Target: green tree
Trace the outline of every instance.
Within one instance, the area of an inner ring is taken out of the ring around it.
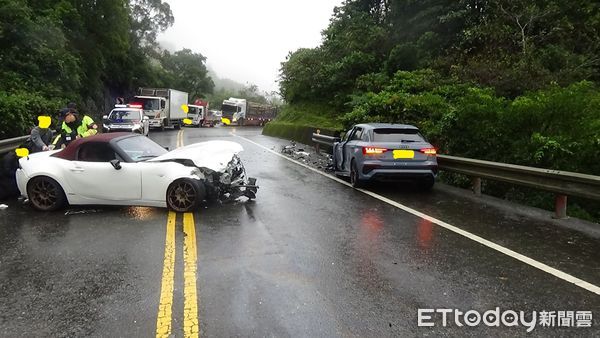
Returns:
[[[169,86],[188,92],[191,99],[200,98],[204,97],[213,91],[214,84],[208,73],[205,63],[206,59],[202,54],[193,52],[189,49],[183,49],[172,54],[167,51],[165,51],[161,58],[162,65],[170,82]]]

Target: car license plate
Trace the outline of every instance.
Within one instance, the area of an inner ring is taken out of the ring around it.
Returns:
[[[396,159],[410,159],[414,158],[414,151],[412,150],[393,150],[393,158]]]

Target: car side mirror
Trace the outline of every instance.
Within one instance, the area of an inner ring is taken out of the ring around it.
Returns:
[[[114,168],[116,170],[120,170],[122,168],[119,160],[115,159],[114,159],[110,161],[110,163]]]

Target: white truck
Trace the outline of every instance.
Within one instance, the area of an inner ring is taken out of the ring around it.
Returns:
[[[188,112],[187,116],[191,121],[191,126],[200,127],[206,126],[211,127],[215,126],[220,121],[220,117],[216,117],[213,110],[208,110],[209,106],[209,102],[201,99],[196,99],[193,104],[188,104]]]
[[[246,117],[247,100],[243,99],[235,98],[231,97],[231,98],[224,100],[222,104],[222,120],[225,125],[244,125],[244,121]]]
[[[139,94],[132,99],[131,105],[141,105],[145,116],[149,117],[149,124],[151,128],[159,128],[163,130],[167,127],[173,127],[178,129],[184,124],[183,120],[187,118],[187,113],[183,110],[182,106],[187,104],[188,100],[188,93],[173,89],[163,88],[140,88],[138,92]]]
[[[246,99],[230,98],[223,101],[222,108],[222,119],[225,125],[230,125],[263,126],[275,118],[277,114],[277,107],[265,104],[247,101]]]

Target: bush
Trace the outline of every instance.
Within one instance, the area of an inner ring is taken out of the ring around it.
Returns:
[[[29,134],[31,128],[37,125],[37,116],[42,115],[48,115],[53,117],[60,108],[65,99],[53,99],[49,100],[36,93],[17,92],[13,93],[0,92],[0,139],[16,137]]]

